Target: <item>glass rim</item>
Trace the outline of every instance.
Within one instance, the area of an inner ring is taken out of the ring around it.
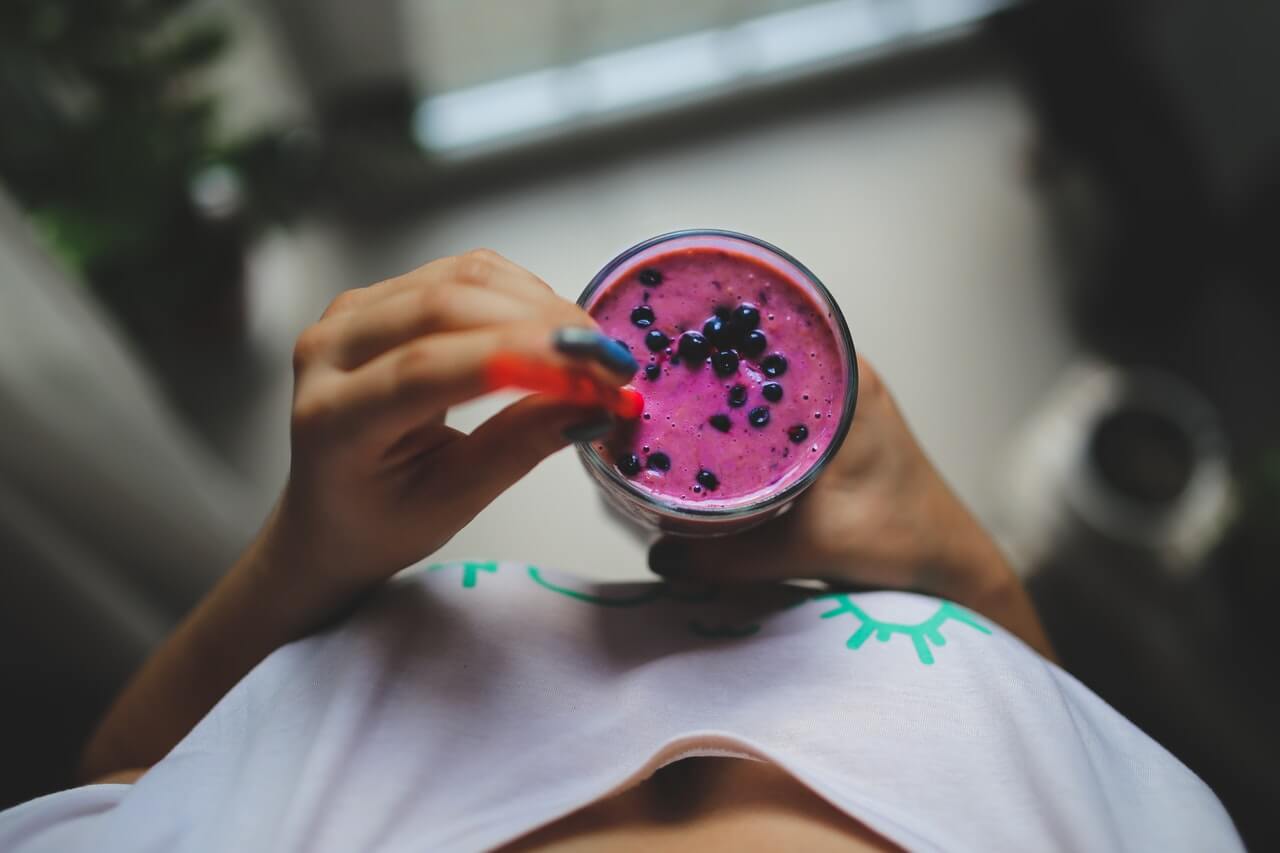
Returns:
[[[744,233],[724,229],[692,228],[667,232],[642,241],[621,252],[597,272],[576,301],[585,311],[590,298],[610,275],[633,257],[654,246],[687,237],[715,237],[748,243],[763,249],[790,264],[804,276],[831,310],[837,332],[847,351],[846,366],[850,374],[841,419],[826,449],[802,476],[780,491],[762,500],[735,507],[692,508],[667,503],[636,487],[602,458],[591,443],[577,444],[579,457],[598,473],[647,505],[665,513],[694,518],[730,520],[751,516],[785,504],[805,491],[820,474],[843,444],[853,421],[859,390],[857,355],[845,317],[830,291],[810,269],[787,252],[768,242]]]

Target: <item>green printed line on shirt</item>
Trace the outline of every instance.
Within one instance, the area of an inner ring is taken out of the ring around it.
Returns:
[[[547,589],[570,598],[599,606],[610,607],[632,607],[649,603],[659,597],[662,589],[660,585],[654,585],[649,589],[637,594],[628,596],[608,597],[590,594],[558,585],[544,578],[537,567],[530,565],[527,569],[529,577],[537,584]]]

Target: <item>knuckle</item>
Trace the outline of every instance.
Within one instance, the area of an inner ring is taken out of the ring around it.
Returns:
[[[497,270],[501,262],[501,256],[489,249],[480,248],[471,250],[459,256],[457,260],[456,274],[458,279],[464,282],[474,284],[483,284],[489,281]]]
[[[296,396],[291,415],[291,425],[295,434],[306,434],[314,432],[332,420],[336,410],[335,402],[331,395],[315,392],[303,391]]]
[[[319,323],[305,329],[296,340],[293,351],[293,363],[295,372],[301,371],[315,361],[328,345],[328,333]]]
[[[337,295],[330,303],[322,315],[322,319],[330,317],[336,314],[345,312],[355,307],[359,303],[364,292],[363,288],[344,291]]]
[[[486,247],[476,247],[463,254],[463,255],[480,259],[485,262],[491,264],[500,264],[504,259],[502,255],[494,250]]]

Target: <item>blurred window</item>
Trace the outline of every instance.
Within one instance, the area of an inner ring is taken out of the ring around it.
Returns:
[[[703,100],[844,67],[919,41],[957,33],[1018,0],[646,0],[403,0],[406,58],[420,101],[413,120],[416,140],[432,154],[463,156]]]

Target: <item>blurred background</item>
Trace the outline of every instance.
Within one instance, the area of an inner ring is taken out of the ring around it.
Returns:
[[[0,713],[0,807],[65,785],[82,740],[124,678],[250,539],[287,475],[291,343],[337,293],[479,245],[507,254],[572,299],[613,254],[655,233],[696,226],[738,229],[778,244],[815,270],[840,300],[858,346],[883,372],[939,468],[1006,546],[1027,578],[1067,668],[1182,759],[1218,792],[1254,849],[1277,848],[1280,679],[1270,657],[1280,555],[1280,156],[1280,6],[1256,0],[504,0],[97,0],[8,0],[0,10],[0,669],[9,699]],[[608,515],[571,454],[559,454],[493,505],[437,557],[519,558],[599,578],[644,578],[644,539]],[[491,399],[458,409],[450,423],[471,428],[502,403]]]

